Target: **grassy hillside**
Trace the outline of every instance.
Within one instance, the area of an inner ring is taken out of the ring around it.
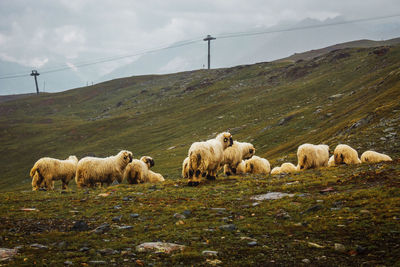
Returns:
[[[213,137],[216,133],[229,129],[237,140],[252,142],[257,150],[256,154],[266,157],[274,164],[286,159],[296,163],[295,153],[298,146],[304,142],[329,144],[332,150],[339,142],[347,143],[361,152],[372,149],[397,157],[400,153],[400,145],[397,140],[400,112],[400,46],[393,46],[387,51],[381,48],[356,48],[339,50],[308,60],[295,63],[271,62],[225,69],[204,70],[157,76],[145,76],[126,78],[60,93],[35,95],[13,101],[0,103],[0,164],[2,171],[0,178],[0,189],[5,190],[13,188],[29,188],[29,170],[37,159],[44,156],[63,158],[73,154],[80,158],[86,155],[106,156],[115,154],[121,149],[131,150],[135,156],[150,155],[156,160],[155,170],[162,173],[169,179],[179,178],[181,164],[192,141],[204,140]]]
[[[159,76],[154,75],[126,78],[55,94],[41,94],[0,101],[0,233],[0,265],[16,266],[98,266],[241,266],[272,265],[285,266],[318,265],[322,266],[377,265],[394,266],[400,262],[400,160],[400,143],[398,139],[400,120],[400,44],[388,47],[339,49],[305,60],[271,62],[225,69],[203,70]],[[394,162],[325,168],[288,175],[270,176],[220,177],[194,188],[186,186],[187,181],[180,178],[181,164],[192,142],[211,138],[228,128],[236,140],[252,142],[256,148],[256,154],[267,158],[273,166],[289,161],[296,163],[296,148],[303,143],[327,143],[332,151],[339,142],[349,144],[361,153],[369,148],[394,157]],[[79,191],[73,183],[68,191],[57,190],[50,192],[31,192],[29,170],[37,159],[44,156],[65,158],[72,154],[81,158],[87,155],[106,156],[117,153],[121,149],[130,149],[136,157],[150,154],[155,160],[154,170],[167,177],[164,184],[121,185]],[[136,251],[141,242],[171,242],[186,246],[184,250],[172,253]],[[253,197],[269,192],[283,192],[291,195],[275,200],[260,200]],[[2,248],[16,249],[17,255],[3,262]]]

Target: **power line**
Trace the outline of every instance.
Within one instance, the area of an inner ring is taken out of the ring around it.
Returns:
[[[329,23],[323,24],[304,26],[273,30],[261,31],[253,31],[230,33],[225,34],[215,35],[218,39],[223,39],[243,37],[267,34],[286,32],[319,28],[363,22],[386,19],[390,18],[399,17],[400,14],[392,14],[394,15],[380,16],[378,17],[364,18],[346,21]],[[172,45],[163,46],[156,48],[144,50],[131,54],[122,55],[103,58],[96,59],[92,61],[88,61],[80,63],[72,64],[77,68],[85,67],[89,66],[123,59],[157,52],[164,50],[190,45],[194,43],[200,42],[204,39],[199,37],[191,40],[181,41]],[[40,72],[43,74],[52,73],[66,70],[72,67],[65,65],[64,66],[49,68],[51,69],[44,69]],[[10,79],[15,78],[26,77],[31,74],[17,73],[19,74],[12,74],[0,76],[0,80],[5,79]]]

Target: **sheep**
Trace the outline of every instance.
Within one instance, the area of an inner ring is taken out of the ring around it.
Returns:
[[[246,165],[244,160],[243,160],[237,165],[236,170],[236,174],[238,175],[245,174],[246,172]],[[224,170],[223,170],[225,175],[229,176],[231,172],[231,170],[228,164],[225,164],[224,166]]]
[[[62,160],[46,157],[39,159],[34,165],[30,172],[30,176],[32,177],[32,190],[37,190],[42,187],[52,190],[54,189],[54,181],[58,180],[62,180],[62,189],[67,189],[68,184],[75,176],[78,160],[76,156],[69,156],[66,160]]]
[[[275,167],[271,170],[270,174],[272,175],[275,175],[280,174],[280,167]]]
[[[164,177],[160,174],[152,171],[149,169],[154,166],[154,160],[148,156],[144,156],[139,159],[141,160],[133,159],[127,166],[124,173],[124,179],[126,179],[129,184],[134,184],[150,182],[151,183],[161,182],[165,181]]]
[[[246,173],[257,174],[265,174],[265,175],[270,173],[270,164],[268,160],[257,156],[253,156],[253,157],[245,161],[245,167]]]
[[[291,173],[296,172],[298,171],[298,167],[291,163],[283,163],[280,167],[276,167],[272,169],[271,174],[272,175],[274,175],[284,173]]]
[[[189,157],[186,157],[183,162],[182,165],[182,177],[184,178],[188,178],[189,176]]]
[[[378,163],[378,162],[387,161],[392,161],[392,159],[390,156],[380,153],[373,151],[365,151],[361,156],[361,162]]]
[[[333,155],[329,158],[328,163],[328,167],[332,167],[336,166],[335,163],[334,155]]]
[[[338,144],[340,145],[337,145],[334,151],[334,153],[335,165],[346,164],[358,164],[362,161],[358,158],[358,154],[356,150],[347,145],[343,144]]]
[[[329,146],[327,145],[322,145],[304,144],[300,146],[299,145],[297,153],[298,161],[298,169],[301,170],[306,170],[306,169],[322,167],[327,166],[329,158]]]
[[[249,143],[243,142],[234,141],[232,146],[229,147],[224,150],[224,157],[223,164],[228,165],[226,169],[224,165],[224,173],[229,176],[231,173],[236,174],[237,169],[236,171],[238,165],[240,164],[242,160],[246,160],[251,158],[254,154],[255,153],[255,149],[253,145]]]
[[[104,158],[90,157],[86,157],[80,160],[77,167],[75,180],[79,188],[80,187],[92,187],[99,183],[103,186],[103,184],[109,185],[115,181],[122,182],[124,171],[126,167],[133,160],[132,152],[125,150],[121,150],[117,155]]]
[[[189,162],[189,179],[188,186],[195,186],[199,185],[201,176],[208,174],[207,175],[207,179],[211,180],[215,180],[216,174],[217,171],[223,162],[224,157],[223,153],[226,148],[233,145],[233,141],[232,136],[229,132],[224,132],[217,135],[216,138],[207,141],[201,142],[196,142],[192,144],[188,152]]]

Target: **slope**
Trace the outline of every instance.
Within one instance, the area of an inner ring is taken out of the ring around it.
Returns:
[[[0,164],[2,171],[0,182],[1,190],[11,190],[15,188],[29,188],[29,171],[34,162],[42,156],[65,158],[72,153],[80,158],[86,155],[106,156],[117,153],[121,149],[130,149],[136,157],[149,154],[156,160],[155,171],[163,173],[168,180],[180,177],[180,167],[191,142],[211,138],[218,132],[229,129],[237,140],[252,142],[256,147],[258,155],[268,158],[273,165],[286,160],[296,162],[295,153],[298,145],[305,142],[329,144],[332,150],[339,143],[347,143],[361,152],[371,148],[398,158],[400,151],[400,145],[397,140],[399,126],[400,98],[400,45],[389,47],[340,49],[311,59],[293,63],[289,62],[262,63],[225,69],[202,70],[165,75],[154,75],[125,78],[55,94],[43,94],[0,103]]]

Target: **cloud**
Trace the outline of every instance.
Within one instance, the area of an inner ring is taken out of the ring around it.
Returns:
[[[186,58],[178,57],[176,57],[170,61],[165,65],[160,68],[159,71],[162,73],[167,73],[178,72],[186,70],[190,65]]]

